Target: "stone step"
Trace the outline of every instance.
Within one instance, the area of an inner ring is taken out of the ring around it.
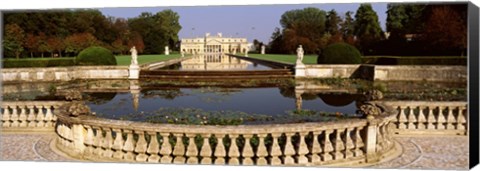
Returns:
[[[142,71],[141,70],[140,75],[167,75],[192,76],[224,76],[245,75],[292,75],[292,72],[289,70],[285,70],[281,69],[283,70],[269,70],[249,71],[184,71],[166,70],[146,71]]]
[[[291,75],[246,75],[226,76],[187,76],[183,75],[183,76],[162,75],[161,75],[140,75],[140,78],[153,79],[175,80],[186,80],[186,79],[191,80],[195,80],[216,79],[221,79],[225,80],[232,79],[241,80],[262,79],[275,79],[288,78],[292,78],[295,76]]]

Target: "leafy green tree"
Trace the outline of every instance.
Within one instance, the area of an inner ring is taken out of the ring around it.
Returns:
[[[354,44],[354,20],[352,16],[352,13],[354,12],[348,11],[345,13],[345,17],[343,21],[340,25],[340,28],[343,38],[344,41],[352,45]]]
[[[271,40],[268,45],[266,51],[267,49],[268,53],[286,53],[283,47],[283,36],[281,31],[280,28],[276,27],[270,38]]]
[[[338,15],[336,11],[332,9],[333,10],[329,11],[327,15],[326,26],[327,34],[328,32],[331,36],[329,43],[332,43],[341,42],[343,38],[340,28],[340,24],[342,23],[342,20]]]
[[[15,56],[18,60],[20,58],[20,54],[24,51],[24,47],[23,45],[26,36],[24,30],[21,28],[16,24],[7,24],[5,27],[4,40],[2,44],[6,52],[9,52],[15,55]]]
[[[355,15],[354,33],[358,40],[358,44],[360,49],[363,53],[371,53],[374,44],[380,41],[383,37],[383,33],[380,26],[377,14],[372,8],[371,4],[361,4],[357,11]]]
[[[423,30],[424,26],[424,19],[423,15],[426,5],[420,4],[387,4],[387,14],[386,29],[390,34],[389,39],[398,40],[405,40],[405,34],[417,34]]]
[[[290,53],[294,53],[295,49],[301,44],[303,46],[306,53],[313,53],[322,48],[324,48],[319,46],[319,43],[325,31],[325,26],[326,16],[326,12],[317,8],[309,7],[308,8],[286,11],[281,17],[280,23],[283,29],[283,47]]]
[[[164,50],[164,46],[168,46],[174,48],[179,39],[178,38],[178,32],[180,31],[181,27],[179,23],[179,17],[177,13],[170,10],[165,10],[160,12],[159,12],[154,15],[150,13],[143,13],[139,16],[128,21],[130,27],[132,31],[139,33],[143,39],[145,47],[144,52],[149,54],[156,53],[162,53]]]

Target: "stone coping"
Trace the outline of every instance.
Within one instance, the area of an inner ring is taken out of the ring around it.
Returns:
[[[184,133],[189,134],[209,134],[213,133],[226,134],[244,134],[267,133],[303,132],[330,130],[365,126],[369,124],[382,124],[383,122],[387,122],[394,119],[398,112],[389,106],[383,106],[384,111],[383,115],[378,116],[373,119],[355,118],[351,118],[334,121],[299,123],[277,124],[245,125],[192,125],[170,124],[151,123],[145,122],[118,120],[100,118],[90,115],[81,115],[77,117],[70,117],[63,109],[59,109],[56,115],[58,119],[56,120],[63,123],[88,125],[96,127],[108,127],[114,129],[119,129],[138,130],[156,132]]]
[[[33,70],[38,71],[58,70],[62,70],[67,71],[74,69],[127,69],[130,67],[126,66],[70,66],[66,67],[40,67],[22,68],[2,68],[2,72],[16,72],[14,71],[21,72],[28,72]]]

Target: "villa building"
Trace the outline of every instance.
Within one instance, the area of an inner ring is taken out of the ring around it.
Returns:
[[[245,53],[249,50],[248,43],[246,38],[237,38],[223,37],[221,32],[214,36],[209,33],[206,33],[204,38],[191,38],[181,39],[181,46],[180,48],[183,53],[188,54],[214,53],[233,53],[231,54],[240,53]]]

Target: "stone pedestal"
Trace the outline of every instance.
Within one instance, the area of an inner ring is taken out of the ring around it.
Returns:
[[[261,53],[262,55],[265,54],[265,46],[262,46],[261,49]]]
[[[306,75],[306,66],[302,63],[297,63],[295,66],[295,77],[305,77]]]
[[[129,79],[139,79],[139,77],[140,67],[137,65],[130,65],[129,68]]]

